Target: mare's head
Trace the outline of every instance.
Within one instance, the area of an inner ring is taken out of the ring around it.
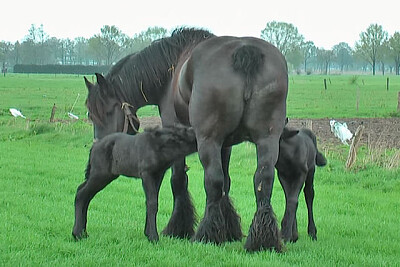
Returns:
[[[126,132],[129,134],[136,134],[135,130],[139,129],[139,122],[135,113],[131,113],[129,104],[123,102],[123,100],[119,99],[116,91],[112,84],[104,77],[100,74],[96,73],[97,82],[93,84],[84,77],[85,83],[88,90],[88,95],[86,100],[86,104],[89,113],[89,117],[93,123],[94,131],[94,140],[100,139],[109,134],[116,132]]]

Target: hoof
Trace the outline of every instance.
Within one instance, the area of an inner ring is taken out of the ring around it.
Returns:
[[[261,203],[258,208],[256,212],[249,230],[249,233],[245,244],[245,248],[248,252],[252,252],[266,250],[273,250],[277,252],[282,252],[283,247],[278,226],[277,221],[270,205]]]
[[[79,241],[79,240],[88,238],[88,235],[85,229],[84,232],[83,230],[80,234],[76,234],[72,233],[72,235],[75,241]]]
[[[182,239],[186,238],[190,239],[194,234],[194,227],[196,224],[196,213],[192,204],[191,198],[188,193],[184,198],[180,198],[180,200],[176,200],[173,213],[167,225],[162,232],[163,235],[176,238],[180,238]]]
[[[228,196],[224,196],[221,200],[221,208],[225,221],[225,226],[227,230],[227,237],[226,235],[227,240],[225,241],[239,241],[242,239],[243,235],[241,227],[241,219],[239,215],[237,213],[232,203],[232,202]]]
[[[201,242],[206,243],[211,243],[220,244],[227,241],[227,231],[223,214],[221,210],[220,202],[207,205],[205,215],[203,219],[200,223],[197,231],[194,236],[192,240]]]

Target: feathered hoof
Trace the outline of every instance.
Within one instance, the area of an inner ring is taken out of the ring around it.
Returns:
[[[239,241],[242,239],[243,235],[241,227],[241,219],[239,215],[237,213],[232,203],[231,199],[227,196],[226,195],[222,197],[221,202],[221,208],[225,221],[225,226],[227,230],[226,237],[226,238],[228,242],[235,241]]]
[[[203,219],[200,223],[198,228],[192,240],[205,243],[211,243],[220,244],[228,240],[227,237],[228,235],[224,217],[221,208],[220,203],[216,203],[214,204],[209,204],[206,208],[205,215]]]
[[[196,224],[196,213],[193,206],[189,194],[186,197],[175,203],[175,208],[173,213],[167,225],[162,232],[163,235],[171,237],[183,239],[187,238],[190,239],[194,234],[194,227]]]
[[[248,252],[252,252],[266,250],[273,250],[277,252],[282,252],[283,246],[277,221],[272,209],[272,208],[269,204],[261,203],[258,208],[256,212],[249,230],[249,233],[244,247]]]

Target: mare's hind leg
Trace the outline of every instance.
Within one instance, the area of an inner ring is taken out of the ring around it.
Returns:
[[[224,176],[222,168],[221,149],[222,144],[220,144],[212,140],[203,140],[198,143],[198,153],[202,164],[204,168],[204,173],[206,196],[206,204],[204,217],[200,223],[194,238],[195,241],[211,242],[219,244],[227,240],[227,232],[224,215],[222,211],[221,200],[225,194],[224,189]]]
[[[254,190],[256,197],[257,210],[252,221],[247,239],[245,245],[245,249],[248,251],[257,251],[265,249],[273,249],[279,252],[282,250],[282,246],[278,224],[270,203],[274,178],[274,166],[276,162],[278,154],[278,140],[274,137],[269,137],[256,141],[257,153],[257,169],[254,178]]]
[[[229,173],[229,165],[231,152],[232,148],[230,147],[223,147],[221,151],[222,166],[224,175],[224,190],[225,194],[221,200],[221,208],[225,219],[225,223],[227,231],[227,241],[234,241],[241,240],[243,235],[240,222],[241,220],[235,209],[229,196],[230,187],[231,183],[231,179]]]
[[[308,212],[308,234],[313,240],[317,240],[317,231],[314,220],[313,213],[313,209],[314,191],[314,187],[313,183],[314,179],[315,168],[314,168],[310,170],[309,170],[305,184],[304,191],[305,198],[307,206]]]
[[[90,202],[96,194],[109,184],[113,180],[118,176],[105,175],[107,176],[101,176],[91,175],[88,180],[87,180],[78,187],[75,199],[75,220],[72,233],[73,237],[77,240],[87,237],[86,227],[87,221],[87,217],[88,207]]]
[[[185,169],[185,162],[184,158],[176,161],[173,165],[172,168],[171,186],[173,194],[174,202],[173,211],[170,219],[166,227],[162,232],[165,235],[173,237],[184,238],[189,238],[193,236],[194,232],[194,226],[196,222],[196,215],[195,211],[190,195],[188,191],[188,178]]]
[[[292,231],[297,228],[296,223],[296,215],[298,204],[298,198],[303,184],[304,178],[302,177],[283,177],[279,174],[279,179],[284,190],[286,202],[285,212],[281,223],[282,231],[282,237],[285,242],[297,242],[297,232]]]
[[[158,210],[158,203],[159,191],[163,176],[164,173],[158,174],[153,176],[145,173],[142,177],[142,183],[144,190],[146,198],[146,218],[145,229],[144,233],[150,241],[158,241],[159,239],[156,222],[156,218]]]

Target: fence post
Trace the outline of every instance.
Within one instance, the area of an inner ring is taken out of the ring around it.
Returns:
[[[387,91],[389,91],[389,77],[387,77],[387,84],[386,82]]]
[[[397,111],[400,111],[400,90],[398,93],[398,100]]]
[[[52,108],[50,119],[50,122],[54,122],[54,118],[56,110],[56,107],[55,102]]]
[[[327,89],[327,85],[326,78],[324,78],[324,87],[326,91]]]
[[[357,152],[358,144],[360,140],[364,130],[365,126],[361,124],[362,125],[359,125],[354,135],[350,148],[348,157],[346,163],[346,169],[350,169],[353,164],[355,163],[357,156]]]

